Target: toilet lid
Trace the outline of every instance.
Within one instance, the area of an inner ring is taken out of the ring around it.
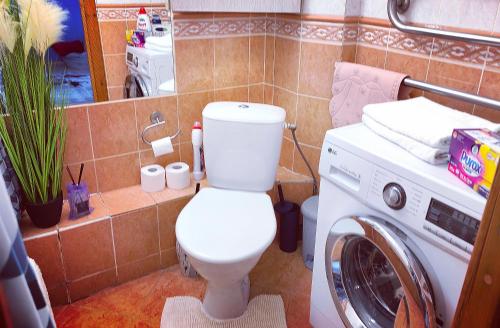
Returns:
[[[264,193],[227,190],[212,188],[204,188],[186,205],[179,215],[176,224],[176,237],[182,248],[190,255],[198,259],[212,263],[228,263],[247,259],[263,252],[272,242],[276,233],[276,218],[270,197]]]

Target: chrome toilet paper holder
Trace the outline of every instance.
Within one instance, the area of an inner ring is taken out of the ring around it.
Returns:
[[[150,114],[150,120],[152,124],[145,127],[141,134],[142,141],[150,146],[152,142],[146,139],[146,134],[149,130],[159,126],[163,125],[167,122],[166,121],[163,115],[159,112],[155,111]],[[181,134],[181,130],[179,128],[176,133],[169,138],[173,140]]]

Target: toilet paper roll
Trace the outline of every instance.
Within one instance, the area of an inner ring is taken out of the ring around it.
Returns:
[[[161,139],[156,140],[151,143],[154,155],[156,157],[163,155],[168,154],[173,152],[173,146],[170,137],[166,137]]]
[[[190,174],[189,167],[186,163],[180,162],[176,162],[166,166],[165,171],[166,171],[167,187],[171,189],[182,189],[187,188],[190,184]]]
[[[149,165],[141,168],[141,186],[144,192],[157,192],[162,191],[165,187],[165,170],[162,166],[158,165]]]

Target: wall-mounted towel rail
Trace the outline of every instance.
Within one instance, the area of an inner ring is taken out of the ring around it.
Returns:
[[[471,103],[495,109],[500,111],[500,101],[495,99],[480,96],[445,87],[439,86],[409,78],[405,78],[402,83],[407,86],[438,94],[452,98]]]
[[[410,4],[410,0],[388,0],[387,9],[388,15],[390,20],[395,27],[402,32],[421,35],[425,35],[433,37],[439,37],[468,42],[480,43],[492,46],[500,46],[500,38],[463,33],[441,30],[436,30],[424,27],[412,26],[404,24],[398,16],[398,12],[405,12],[408,8]],[[403,81],[404,85],[416,88],[474,104],[489,107],[500,111],[500,101],[498,100],[464,92],[457,90],[407,78]]]
[[[388,16],[392,24],[400,31],[407,33],[430,36],[433,37],[440,37],[460,41],[478,43],[493,46],[500,46],[500,38],[496,37],[457,32],[433,29],[425,27],[407,25],[398,17],[398,12],[405,12],[409,6],[410,0],[388,0],[387,8]]]

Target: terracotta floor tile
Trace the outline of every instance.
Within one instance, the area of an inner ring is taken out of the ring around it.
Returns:
[[[108,288],[94,295],[70,305],[54,308],[56,320],[58,327],[158,327],[166,298],[174,296],[192,296],[202,299],[206,288],[206,281],[201,278],[192,279],[182,276],[179,267],[175,265],[167,269],[158,271],[146,276],[112,288]],[[273,243],[266,252],[257,266],[251,273],[251,297],[262,294],[281,294],[285,305],[288,327],[293,328],[309,327],[309,296],[311,272],[303,265],[300,247],[295,253],[285,253],[279,250],[277,243]],[[297,288],[292,288],[294,283],[298,283]]]

